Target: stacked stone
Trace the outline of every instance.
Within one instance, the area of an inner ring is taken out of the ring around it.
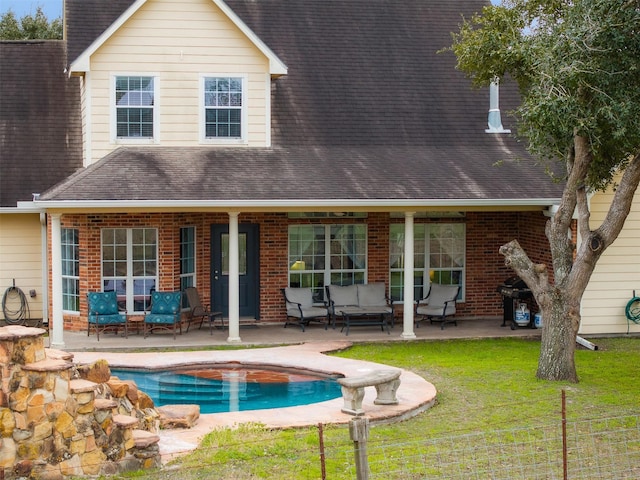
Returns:
[[[44,349],[43,329],[20,326],[0,327],[0,471],[6,479],[21,478],[61,479],[70,476],[81,476],[109,474],[160,466],[157,430],[157,413],[153,407],[137,389],[111,378],[108,365],[101,365],[94,369],[88,368],[90,378],[81,378],[68,353]],[[142,397],[144,408],[138,409]]]

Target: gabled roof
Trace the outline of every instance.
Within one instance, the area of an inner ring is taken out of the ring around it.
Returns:
[[[90,59],[93,54],[146,3],[154,0],[138,0],[120,3],[102,2],[98,1],[99,5],[104,3],[108,4],[99,8],[105,13],[102,18],[113,18],[120,11],[120,15],[109,23],[106,27],[77,58],[73,58],[69,69],[71,74],[78,72],[86,72],[90,70]],[[253,33],[222,0],[209,0],[218,7],[245,36],[270,60],[270,73],[275,76],[287,74],[287,68],[260,38]],[[95,2],[83,0],[83,4],[81,8],[84,12],[91,11],[89,4]],[[126,5],[126,11],[119,10]]]
[[[69,79],[65,73],[65,45],[63,41],[0,41],[0,207],[16,207],[16,202],[32,200],[32,194],[42,192],[82,167],[79,85],[78,79]]]
[[[468,80],[455,67],[455,57],[450,51],[440,52],[451,44],[451,32],[456,31],[463,16],[469,16],[487,4],[482,0],[227,0],[230,8],[288,67],[288,74],[272,81],[272,148],[162,147],[121,148],[44,195],[43,200],[86,204],[108,202],[183,202],[198,205],[293,205],[345,203],[354,204],[474,205],[549,204],[560,197],[563,186],[552,182],[512,135],[485,133],[489,104],[489,89],[473,90]],[[517,105],[517,92],[513,86],[501,85],[501,104],[504,128],[516,129],[505,113]]]

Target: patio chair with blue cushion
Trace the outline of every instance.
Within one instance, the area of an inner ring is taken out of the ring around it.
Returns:
[[[148,334],[155,330],[171,330],[175,340],[177,328],[182,335],[181,311],[182,305],[182,295],[181,291],[169,292],[151,291],[151,308],[149,313],[145,316],[144,323],[144,337],[146,338]]]
[[[98,342],[100,333],[109,330],[115,330],[116,335],[120,328],[123,328],[125,339],[128,335],[126,315],[120,312],[118,308],[117,295],[115,291],[109,291],[105,292],[87,292],[88,316],[88,323],[87,334],[89,337],[92,326],[95,329]]]

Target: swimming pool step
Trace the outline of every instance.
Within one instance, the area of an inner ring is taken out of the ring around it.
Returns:
[[[153,398],[157,398],[159,402],[164,404],[192,402],[196,399],[199,404],[216,404],[225,403],[232,399],[238,399],[244,401],[249,401],[264,395],[266,389],[255,383],[242,383],[232,384],[216,380],[201,379],[193,377],[176,378],[168,377],[159,379],[157,385],[149,387],[148,394]]]
[[[133,380],[141,391],[149,395],[157,406],[173,404],[200,404],[201,413],[211,413],[284,407],[303,404],[301,398],[309,398],[309,403],[340,397],[339,385],[335,382],[324,381],[277,383],[266,382],[260,383],[246,382],[239,378],[233,378],[231,382],[174,372],[122,371],[111,372],[123,379]]]

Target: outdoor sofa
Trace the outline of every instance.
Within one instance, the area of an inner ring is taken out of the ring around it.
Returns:
[[[337,285],[327,285],[326,289],[332,325],[334,329],[337,317],[341,317],[343,321],[342,332],[346,327],[346,335],[348,335],[350,326],[361,325],[378,325],[389,333],[389,328],[394,326],[394,302],[387,297],[384,283],[378,283],[360,284],[343,286]]]

